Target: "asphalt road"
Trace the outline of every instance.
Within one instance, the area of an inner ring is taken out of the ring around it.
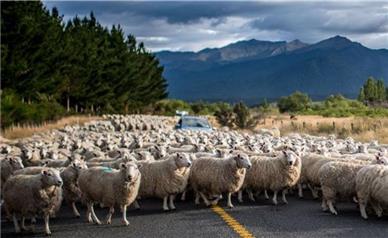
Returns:
[[[235,208],[231,209],[225,208],[225,201],[220,203],[227,213],[256,237],[306,237],[310,238],[317,237],[374,237],[388,237],[388,217],[378,219],[372,215],[367,222],[360,217],[356,204],[350,203],[340,203],[337,207],[340,215],[336,216],[320,211],[320,202],[309,198],[299,199],[288,195],[289,205],[272,206],[269,200],[259,199],[256,203],[250,202],[245,198],[246,203],[240,204],[234,199]],[[162,212],[162,201],[155,199],[141,200],[142,210],[129,209],[127,214],[130,225],[126,227],[122,226],[120,221],[121,215],[117,208],[111,225],[97,225],[85,223],[85,208],[80,209],[81,218],[73,218],[71,210],[66,205],[62,207],[58,217],[50,220],[50,227],[53,237],[113,237],[117,238],[124,237],[213,237],[239,237],[237,233],[216,213],[203,205],[197,207],[192,200],[184,202],[176,201],[177,211]],[[38,221],[35,234],[25,232],[18,236],[14,232],[13,223],[5,221],[2,217],[1,228],[1,237],[38,237],[44,236],[43,231],[42,220]],[[96,212],[99,218],[103,220],[109,209],[97,208]]]

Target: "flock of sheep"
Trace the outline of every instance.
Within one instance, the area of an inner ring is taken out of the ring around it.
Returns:
[[[226,195],[227,207],[233,207],[231,196],[236,194],[239,202],[243,202],[243,192],[247,193],[249,199],[253,201],[262,192],[268,200],[268,193],[273,193],[272,201],[276,206],[279,192],[283,203],[287,203],[286,194],[296,192],[299,197],[303,197],[304,190],[309,189],[315,198],[322,197],[322,210],[337,214],[335,203],[339,201],[348,200],[358,203],[362,217],[367,219],[367,213],[374,213],[380,217],[388,210],[388,160],[386,152],[387,145],[379,145],[376,141],[366,144],[358,143],[349,138],[345,140],[337,139],[333,136],[327,138],[296,134],[280,137],[278,130],[264,130],[260,133],[252,134],[230,131],[216,130],[212,132],[173,130],[171,124],[173,118],[142,115],[121,116],[117,115],[108,115],[104,120],[91,122],[81,126],[68,126],[59,130],[55,130],[11,143],[1,145],[1,187],[2,209],[8,219],[12,219],[17,233],[22,230],[33,229],[37,218],[43,216],[45,223],[45,233],[50,235],[49,218],[58,215],[63,200],[71,206],[75,217],[80,217],[77,207],[81,204],[87,207],[86,218],[88,222],[101,223],[94,210],[94,205],[110,208],[105,222],[109,224],[115,208],[121,208],[123,225],[129,225],[126,214],[127,207],[133,204],[136,208],[140,208],[139,201],[144,198],[155,197],[163,200],[163,210],[174,210],[176,196],[180,195],[179,199],[185,200],[187,192],[193,192],[196,205],[202,200],[206,206],[215,205]],[[27,228],[24,223],[27,218],[31,221],[31,227]]]

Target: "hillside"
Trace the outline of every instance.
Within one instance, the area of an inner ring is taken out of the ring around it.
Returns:
[[[384,78],[388,83],[388,50],[384,49],[376,50],[370,49],[358,43],[341,36],[336,36],[311,45],[295,40],[288,43],[284,41],[274,42],[253,40],[237,42],[221,48],[205,49],[198,52],[173,52],[167,51],[157,52],[156,55],[165,67],[164,76],[168,79],[170,97],[188,100],[205,100],[214,101],[219,100],[234,101],[243,100],[249,103],[256,103],[264,98],[274,99],[297,90],[309,93],[314,99],[319,99],[335,93],[341,93],[350,97],[355,97],[366,78],[372,75],[377,78]]]

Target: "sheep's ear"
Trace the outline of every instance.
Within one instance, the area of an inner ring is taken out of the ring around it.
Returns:
[[[49,172],[45,169],[41,171],[42,176],[43,175],[47,175],[48,173]]]
[[[76,168],[77,166],[75,162],[72,162],[72,166]]]
[[[138,164],[137,167],[139,170],[143,165],[142,164]]]
[[[179,153],[177,153],[177,158],[179,158],[183,156]]]
[[[380,161],[380,157],[377,153],[377,155],[375,155],[376,160]]]
[[[286,156],[287,156],[287,152],[288,151],[284,150],[281,152]]]

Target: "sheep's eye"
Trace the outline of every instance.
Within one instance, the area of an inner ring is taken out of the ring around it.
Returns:
[[[49,176],[52,176],[52,174],[50,173],[46,174]]]

